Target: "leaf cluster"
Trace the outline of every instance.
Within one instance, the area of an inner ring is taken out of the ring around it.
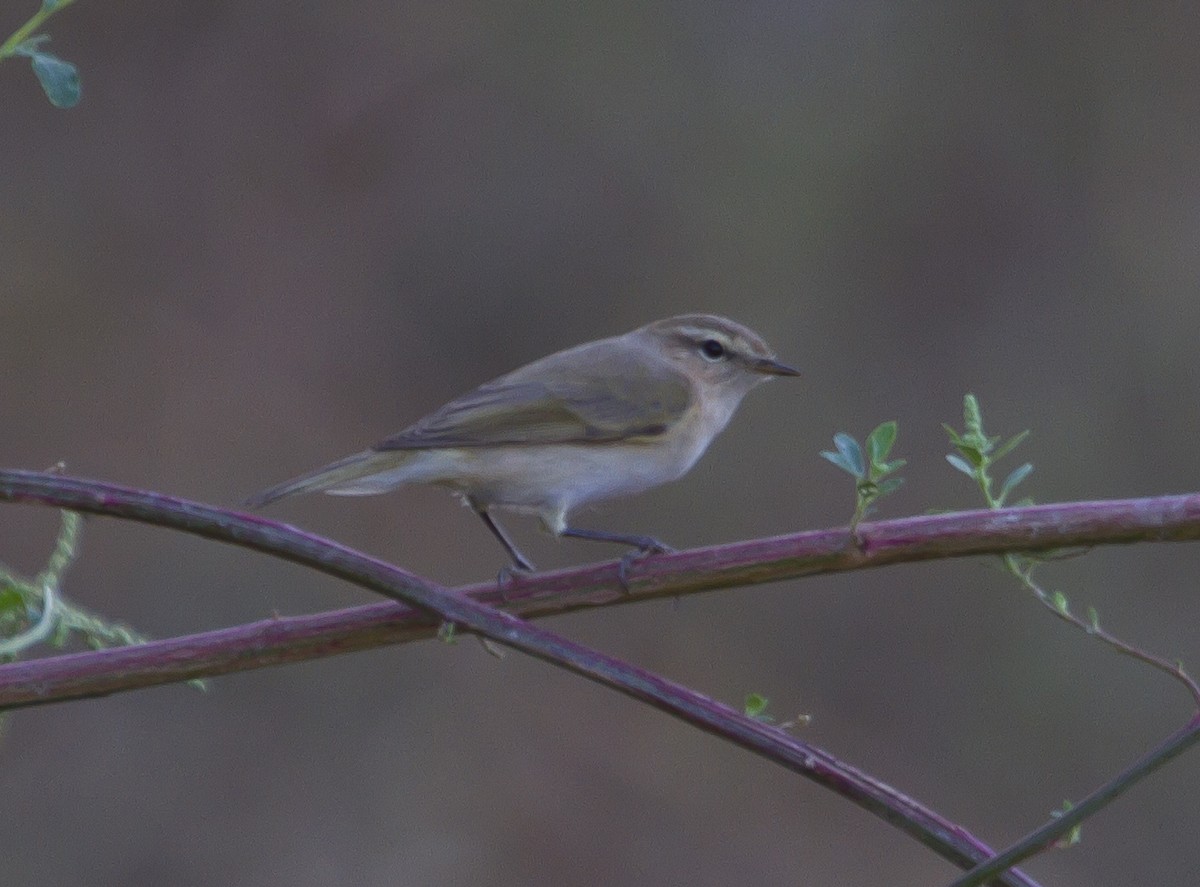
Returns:
[[[141,643],[147,638],[124,624],[107,620],[66,600],[59,592],[63,575],[77,555],[82,518],[77,512],[62,511],[62,523],[56,544],[45,569],[31,579],[0,567],[0,660],[14,660],[41,643],[48,643],[57,648],[65,647],[72,639],[78,639],[93,649]]]
[[[833,436],[835,451],[822,451],[820,455],[855,478],[856,505],[850,524],[852,532],[865,516],[869,514],[879,499],[896,491],[903,482],[903,478],[893,475],[906,464],[906,459],[887,460],[897,436],[898,424],[894,421],[887,421],[878,426],[867,436],[865,448],[850,434],[841,431]]]
[[[1029,431],[1025,430],[1004,441],[1001,436],[988,436],[984,430],[981,412],[977,398],[972,393],[964,396],[963,420],[965,428],[961,433],[948,424],[942,423],[956,452],[946,455],[947,461],[955,468],[976,481],[990,509],[1004,507],[1010,493],[1034,470],[1032,464],[1024,463],[1009,473],[1001,484],[998,493],[993,493],[993,481],[991,470],[995,463],[1010,453],[1029,436]]]
[[[79,75],[76,66],[46,51],[41,47],[50,39],[48,35],[35,33],[51,15],[71,4],[75,0],[43,0],[39,9],[27,22],[0,45],[0,59],[15,57],[29,58],[32,69],[48,99],[55,107],[70,108],[78,104],[81,97],[81,88]]]

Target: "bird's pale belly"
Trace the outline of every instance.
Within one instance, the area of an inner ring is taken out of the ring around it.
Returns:
[[[702,448],[675,448],[658,444],[627,443],[539,445],[446,450],[430,461],[442,463],[445,475],[430,480],[468,496],[480,505],[540,513],[568,510],[586,502],[633,494],[676,479],[686,472],[701,454]]]

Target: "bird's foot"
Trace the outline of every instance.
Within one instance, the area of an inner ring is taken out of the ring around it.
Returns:
[[[630,572],[635,563],[647,556],[655,554],[674,553],[676,549],[652,537],[646,536],[630,537],[628,541],[635,547],[624,555],[620,560],[618,566],[618,580],[626,596],[631,593],[630,578]]]
[[[534,565],[526,559],[522,558],[520,563],[515,563],[502,567],[497,574],[496,581],[501,600],[506,603],[509,601],[507,589],[517,582],[518,577],[528,576],[537,571]]]

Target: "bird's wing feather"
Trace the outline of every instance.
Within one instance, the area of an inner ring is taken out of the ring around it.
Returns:
[[[670,364],[618,338],[589,344],[544,358],[459,397],[400,433],[376,445],[376,450],[566,443],[594,443],[652,437],[665,433],[688,409],[691,401],[689,380]]]

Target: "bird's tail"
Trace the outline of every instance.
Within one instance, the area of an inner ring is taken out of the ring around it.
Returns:
[[[366,495],[384,492],[404,482],[396,473],[408,455],[401,452],[368,450],[344,458],[260,492],[248,498],[244,504],[252,508],[260,508],[283,498],[299,494],[315,492],[349,495]]]

